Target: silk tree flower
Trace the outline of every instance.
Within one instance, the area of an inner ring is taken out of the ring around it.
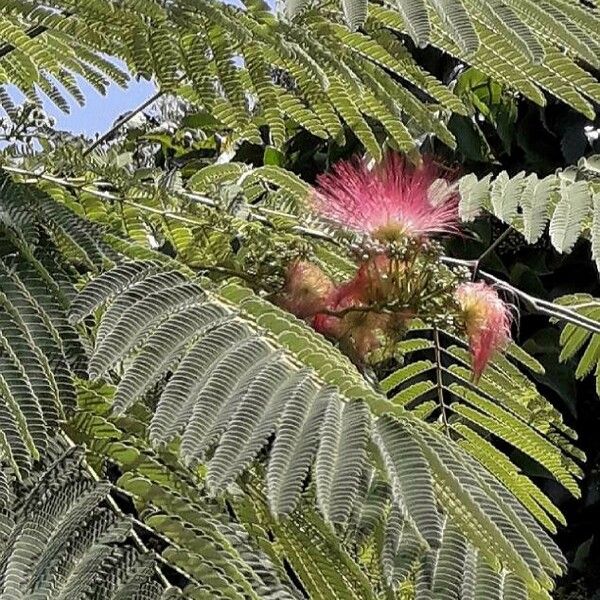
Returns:
[[[354,279],[335,288],[328,300],[326,311],[316,315],[312,321],[313,328],[318,332],[331,338],[337,339],[342,347],[350,354],[362,361],[368,353],[376,349],[379,345],[379,340],[377,332],[385,329],[387,323],[388,315],[371,308],[362,297]]]
[[[312,320],[312,324],[316,331],[338,340],[360,360],[364,360],[365,356],[379,346],[383,335],[400,329],[410,318],[409,311],[395,311],[390,307],[397,299],[399,287],[399,279],[404,276],[406,265],[403,261],[390,258],[384,254],[379,254],[369,258],[361,263],[354,277],[350,280],[334,288],[326,303],[327,309]]]
[[[358,307],[364,305],[354,293],[354,285],[353,281],[349,281],[333,288],[327,298],[324,306],[321,312],[315,315],[311,322],[314,329],[318,332],[329,337],[336,338],[340,338],[343,332],[342,322],[343,316],[336,316],[335,313],[340,312],[354,306]]]
[[[404,276],[407,266],[405,262],[394,258],[390,258],[385,254],[378,254],[364,261],[360,266],[353,281],[354,294],[370,304],[391,304],[396,298],[400,282],[400,278]]]
[[[456,297],[461,310],[472,358],[474,378],[477,381],[496,352],[504,349],[510,341],[511,335],[510,331],[512,319],[509,306],[503,302],[494,288],[483,282],[474,283],[470,282],[462,284],[457,288]]]
[[[365,161],[355,159],[337,163],[330,172],[319,176],[313,196],[313,208],[316,213],[340,226],[369,235],[380,241],[394,241],[406,235],[415,238],[430,237],[437,234],[455,233],[459,232],[458,217],[458,196],[456,188],[452,183],[440,176],[440,172],[430,159],[426,159],[418,166],[414,166],[401,156],[390,152],[382,162],[370,170]]]
[[[291,262],[287,269],[285,284],[278,297],[278,305],[302,319],[312,317],[326,308],[329,299],[334,290],[334,285],[330,278],[317,266],[307,261],[298,260]]]
[[[306,261],[296,260],[288,266],[284,286],[276,300],[278,305],[311,324],[315,330],[331,338],[338,340],[343,347],[361,360],[371,351],[377,347],[379,343],[376,333],[384,324],[386,316],[370,310],[362,292],[365,278],[364,272],[359,269],[355,278],[336,287],[331,280],[318,266]]]

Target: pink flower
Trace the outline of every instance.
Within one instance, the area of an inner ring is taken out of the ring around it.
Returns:
[[[370,309],[361,296],[360,290],[356,285],[356,280],[354,279],[337,287],[330,296],[327,305],[327,313],[317,314],[311,323],[316,331],[339,341],[341,346],[352,356],[361,361],[372,351],[379,347],[378,331],[382,331],[386,327],[388,315]],[[328,313],[340,313],[339,317]]]
[[[360,266],[353,280],[356,293],[369,304],[391,304],[396,298],[401,278],[404,277],[407,266],[406,262],[396,259],[392,259],[384,254],[378,254],[364,261]]]
[[[379,347],[381,334],[386,334],[391,328],[396,329],[410,318],[408,311],[389,312],[384,310],[384,305],[392,303],[396,296],[399,279],[407,265],[400,261],[381,254],[368,259],[359,266],[354,278],[334,288],[326,303],[327,311],[316,315],[311,322],[316,331],[340,341],[340,346],[344,346],[351,355],[362,361],[366,355]]]
[[[334,289],[334,285],[330,278],[316,265],[306,261],[296,260],[288,266],[285,285],[278,298],[278,304],[293,314],[302,319],[310,317],[325,309],[328,300]]]
[[[349,313],[342,316],[338,316],[329,313],[337,313],[351,308],[364,306],[356,288],[355,281],[353,279],[332,289],[326,300],[324,308],[327,312],[322,312],[316,315],[312,321],[313,328],[318,332],[333,338],[341,338],[347,331],[347,326],[345,326],[344,321]]]
[[[410,164],[400,155],[389,153],[382,163],[370,170],[365,162],[356,159],[337,163],[330,172],[319,176],[313,198],[313,207],[317,213],[341,226],[371,235],[380,240],[394,240],[403,235],[417,237],[458,232],[458,197],[455,187],[440,175],[438,168],[427,158],[418,168]]]
[[[512,318],[508,305],[502,301],[494,288],[483,282],[476,283],[464,283],[457,288],[456,297],[461,310],[469,342],[475,382],[479,379],[493,355],[498,351],[504,349],[509,342],[511,337],[510,333]]]

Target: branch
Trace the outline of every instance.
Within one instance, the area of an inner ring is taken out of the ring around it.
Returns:
[[[478,260],[468,260],[442,256],[441,261],[446,264],[466,267],[472,270],[476,269],[479,277],[492,283],[519,298],[534,312],[548,316],[567,323],[571,323],[595,334],[600,334],[600,323],[580,314],[569,308],[535,297],[484,271],[478,269]],[[204,223],[189,218],[177,213],[163,211],[130,201],[120,196],[98,189],[93,184],[85,184],[83,179],[64,179],[42,173],[37,173],[16,167],[2,166],[3,170],[28,177],[25,183],[35,183],[41,180],[49,181],[79,191],[83,191],[105,200],[127,203],[141,210],[160,213],[162,216],[192,225],[201,225]],[[297,233],[337,244],[336,239],[324,232],[300,226],[296,226],[292,229]],[[219,206],[218,202],[208,197],[189,192],[179,192],[178,196],[203,205],[215,208]],[[252,218],[266,225],[272,225],[267,217],[253,212]]]
[[[600,333],[600,323],[576,312],[569,308],[535,297],[484,271],[478,270],[478,276],[483,279],[494,284],[495,286],[508,292],[518,298],[533,311],[556,319],[564,322],[576,325],[596,334]],[[441,260],[446,264],[463,266],[474,270],[477,266],[477,260],[468,260],[442,256]]]
[[[510,233],[512,230],[512,226],[509,225],[505,231],[499,236],[494,241],[475,261],[475,265],[473,269],[472,278],[473,282],[476,279],[480,266],[483,262],[500,244]]]
[[[85,157],[111,137],[117,131],[134,117],[161,97],[165,93],[161,90],[159,90],[145,101],[128,113],[116,121],[111,128],[91,144],[88,148],[84,150],[83,155]]]
[[[126,515],[120,508],[111,494],[108,494],[105,499],[113,512],[121,517],[130,518],[133,523],[140,525],[139,521],[133,517]],[[148,548],[136,532],[131,529],[130,534],[139,550],[148,554]],[[93,468],[92,468],[84,457],[83,465],[90,477],[96,482],[100,482],[101,479]],[[171,587],[170,583],[160,569],[155,564],[155,573],[166,587]],[[69,447],[72,448],[76,446],[75,442],[63,431],[59,434]],[[166,566],[171,566],[165,559],[156,552],[152,552],[153,557]],[[174,567],[174,570],[190,578],[187,574],[177,567]],[[162,537],[162,536],[144,524],[144,527],[151,530],[153,534]],[[120,492],[124,491],[111,484],[111,488],[116,489]]]
[[[157,209],[140,204],[117,195],[97,188],[97,186],[110,185],[106,182],[98,181],[93,184],[86,183],[84,179],[67,179],[36,172],[13,166],[3,165],[1,168],[8,172],[24,176],[24,183],[36,183],[41,180],[52,182],[70,189],[84,192],[102,199],[117,202],[123,202],[139,209],[159,214],[172,219],[191,225],[203,225],[203,222],[191,219],[181,214]],[[219,204],[216,200],[200,194],[189,192],[174,192],[175,195],[195,203],[214,208],[218,208]],[[335,243],[336,239],[321,231],[301,226],[296,226],[291,229],[297,233],[318,239]],[[266,216],[257,213],[255,206],[251,218],[266,225],[272,225]]]

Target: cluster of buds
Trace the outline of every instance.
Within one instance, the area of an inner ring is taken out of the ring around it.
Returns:
[[[433,324],[462,330],[468,338],[472,357],[474,377],[479,377],[494,354],[510,341],[511,313],[493,288],[484,283],[461,283],[460,275],[440,262],[441,246],[434,238],[439,235],[459,233],[457,188],[450,179],[441,176],[438,168],[429,159],[416,166],[391,153],[383,162],[371,169],[362,161],[339,162],[330,172],[319,177],[313,196],[312,210],[339,228],[362,235],[364,241],[354,277],[337,284],[315,264],[304,260],[295,260],[288,266],[284,286],[278,298],[279,305],[310,323],[315,330],[336,341],[353,357],[362,361],[385,340],[393,342],[402,337],[409,321],[417,317]]]

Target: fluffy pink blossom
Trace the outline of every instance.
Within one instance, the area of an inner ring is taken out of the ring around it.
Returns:
[[[367,259],[360,265],[353,281],[357,294],[369,304],[380,303],[392,303],[395,299],[400,280],[404,275],[408,265],[403,261],[396,259],[390,259],[386,254],[378,254]]]
[[[345,332],[345,328],[343,322],[343,318],[329,313],[336,313],[354,307],[358,307],[364,305],[357,292],[354,280],[350,280],[332,289],[326,300],[324,310],[327,311],[316,315],[312,321],[313,328],[320,333],[335,338],[341,337]]]
[[[399,279],[406,267],[404,263],[382,254],[371,257],[361,263],[354,277],[333,289],[326,302],[326,311],[316,315],[312,321],[315,330],[339,341],[351,354],[361,361],[372,351],[379,347],[381,335],[386,334],[391,330],[395,330],[410,318],[409,310],[390,312],[376,306],[394,302]]]
[[[464,283],[457,288],[456,297],[462,312],[472,358],[474,377],[477,381],[485,369],[489,361],[497,351],[504,349],[510,340],[511,319],[511,313],[508,305],[503,302],[494,288],[483,282],[476,283]]]
[[[278,304],[298,317],[304,319],[312,316],[324,309],[334,289],[334,285],[330,278],[316,265],[306,261],[296,260],[289,265],[286,274],[286,279],[284,287],[278,298]]]
[[[389,153],[383,162],[369,170],[366,162],[356,159],[337,163],[330,172],[319,176],[313,199],[313,207],[317,213],[341,226],[371,235],[380,240],[394,240],[403,235],[417,237],[458,232],[458,197],[455,186],[442,177],[439,170],[430,159],[425,159],[420,166],[414,166],[397,154]]]
[[[388,315],[371,310],[365,302],[355,279],[354,279],[335,288],[329,297],[327,304],[327,312],[316,315],[312,322],[313,327],[318,332],[338,340],[350,354],[362,361],[368,353],[376,349],[380,345],[377,333],[385,328],[388,319]],[[329,313],[340,313],[339,317]]]

